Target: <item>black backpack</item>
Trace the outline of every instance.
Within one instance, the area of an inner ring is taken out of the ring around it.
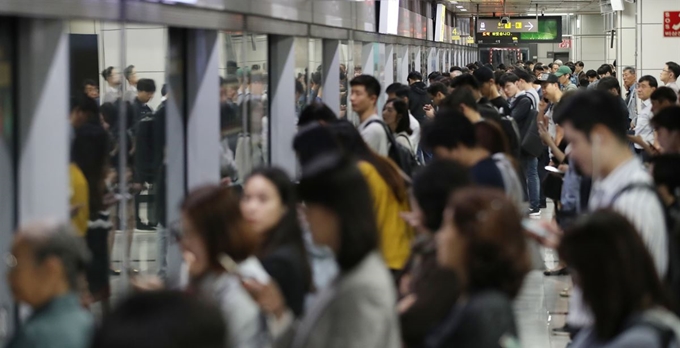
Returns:
[[[538,131],[538,127],[536,122],[538,114],[537,109],[533,108],[529,110],[529,116],[522,124],[518,124],[520,136],[520,147],[521,151],[534,157],[539,157],[543,152],[545,148]],[[517,98],[513,104],[513,106],[517,104],[521,98],[528,98],[532,105],[535,106],[532,98],[527,95],[522,95]]]
[[[365,125],[367,126],[373,123],[380,123],[387,135],[389,148],[388,153],[388,157],[407,175],[411,178],[415,171],[420,165],[412,152],[396,141],[396,140],[392,133],[387,126],[382,120],[371,120]]]

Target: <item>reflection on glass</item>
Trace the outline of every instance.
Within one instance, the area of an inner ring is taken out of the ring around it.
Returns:
[[[251,152],[250,152],[252,167],[258,167],[269,163],[269,158],[268,97],[268,69],[267,58],[268,42],[267,35],[260,35],[250,34],[245,38],[250,42],[245,47],[245,65],[250,68],[251,79],[248,88],[249,94],[244,98],[243,102],[246,106],[247,127],[250,134],[250,140]]]
[[[295,38],[294,47],[295,45],[295,67],[296,79],[295,86],[296,84],[297,112],[298,117],[302,109],[307,106],[309,93],[308,94],[309,78],[308,68],[309,52],[309,45],[308,38]]]
[[[322,102],[323,98],[323,87],[322,87],[324,76],[323,78],[322,53],[322,39],[309,39],[308,43],[309,47],[308,51],[309,55],[309,62],[308,67],[311,72],[308,77],[308,87],[307,91],[308,95],[307,99],[308,103],[317,102]]]
[[[241,108],[241,102],[247,87],[248,77],[243,68],[243,53],[242,36],[238,34],[227,33],[223,34],[224,41],[221,46],[220,71],[220,157],[220,176],[222,180],[228,180],[235,184],[240,181],[242,173],[236,162],[235,153],[239,140],[243,136],[244,122],[243,112]]]
[[[340,64],[339,80],[340,82],[340,112],[338,116],[342,118],[347,117],[347,107],[349,95],[348,91],[349,89],[349,78],[348,74],[351,67],[351,60],[350,56],[349,45],[347,41],[341,41],[340,46],[339,60]]]

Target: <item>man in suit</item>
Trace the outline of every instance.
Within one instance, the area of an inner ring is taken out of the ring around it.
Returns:
[[[77,292],[84,281],[83,274],[89,260],[89,253],[82,238],[76,236],[70,224],[51,222],[39,222],[22,227],[16,235],[9,255],[7,259],[9,269],[8,280],[15,300],[30,305],[34,312],[9,342],[8,348],[50,347],[59,348],[84,348],[89,347],[94,324],[92,316],[81,305]]]

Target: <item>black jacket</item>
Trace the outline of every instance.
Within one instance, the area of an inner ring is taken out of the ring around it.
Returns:
[[[520,152],[520,146],[519,129],[516,123],[512,118],[506,117],[502,117],[494,106],[489,103],[488,99],[482,97],[478,102],[478,111],[484,119],[496,122],[501,128],[507,137],[510,148],[510,152],[515,158],[519,158]]]
[[[423,109],[424,105],[432,103],[427,93],[427,86],[421,81],[411,84],[410,86],[409,101],[409,108],[412,115],[422,124],[426,119],[425,112]]]

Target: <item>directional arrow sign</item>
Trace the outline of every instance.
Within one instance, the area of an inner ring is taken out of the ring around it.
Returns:
[[[502,23],[500,18],[477,18],[477,32],[481,33],[486,32],[511,32],[515,33],[528,32],[538,32],[538,19],[515,18],[511,18],[506,23]]]

